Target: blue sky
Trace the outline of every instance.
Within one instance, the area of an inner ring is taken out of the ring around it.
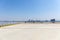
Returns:
[[[0,20],[21,20],[34,19],[41,19],[46,20],[44,19],[50,20],[48,19],[55,18],[56,20],[60,20],[60,0],[0,0]]]

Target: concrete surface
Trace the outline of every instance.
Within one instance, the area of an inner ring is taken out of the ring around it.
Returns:
[[[60,40],[60,24],[31,24],[25,23],[27,24],[20,24],[9,26],[4,27],[0,28],[0,40]]]

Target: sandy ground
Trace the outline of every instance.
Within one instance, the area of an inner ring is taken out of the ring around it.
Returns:
[[[38,24],[40,23],[36,24],[32,24],[26,23],[27,24],[22,23],[24,24],[18,24],[10,26],[8,26],[0,28],[0,40],[60,40],[60,24]]]

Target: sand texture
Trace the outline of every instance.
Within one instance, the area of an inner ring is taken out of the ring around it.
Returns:
[[[22,24],[18,24],[4,27],[0,28],[0,40],[60,40],[60,24],[35,24],[25,23],[27,24],[23,23]]]

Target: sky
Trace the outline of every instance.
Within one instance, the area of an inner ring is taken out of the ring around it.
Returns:
[[[60,20],[60,0],[0,0],[0,20],[26,20],[30,19],[37,20],[49,20],[55,18],[56,20]]]

